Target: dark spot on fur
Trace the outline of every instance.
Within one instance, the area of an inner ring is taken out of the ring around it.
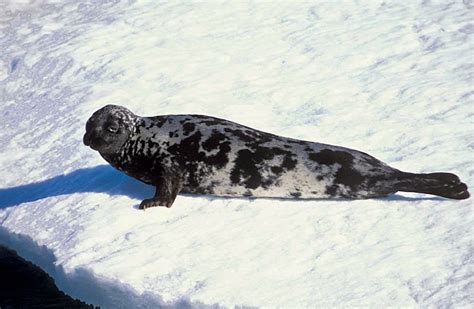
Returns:
[[[297,163],[297,161],[288,156],[286,156],[283,161],[281,166],[287,170],[291,170],[295,168]]]
[[[166,120],[166,118],[162,116],[157,116],[155,117],[151,117],[149,118],[153,121],[153,125],[159,128],[160,128],[165,124]]]
[[[147,154],[148,157],[153,157],[154,153],[158,148],[158,144],[154,142],[150,141],[148,141]]]
[[[291,152],[288,151],[277,147],[273,147],[269,149],[276,155],[283,155],[291,153]]]
[[[225,142],[221,144],[219,146],[219,151],[216,155],[212,156],[211,155],[207,161],[207,162],[217,167],[218,168],[223,168],[228,162],[228,153],[231,151],[230,142]]]
[[[219,149],[218,153],[214,155],[210,156],[206,159],[206,163],[216,166],[216,168],[221,168],[225,166],[228,162],[228,154],[231,150],[230,143],[226,135],[214,129],[213,132],[209,138],[201,144],[206,151],[211,151],[217,149]]]
[[[308,142],[300,140],[293,139],[289,139],[291,140],[288,140],[288,142],[301,145],[307,145]]]
[[[345,165],[352,164],[353,158],[352,154],[346,152],[340,151],[335,151],[328,149],[324,149],[319,152],[315,153],[309,153],[309,159],[318,163],[322,165],[333,165],[337,163],[341,165]]]
[[[317,160],[319,160],[318,154],[316,153],[308,153],[308,158],[311,160],[321,164],[325,164],[323,163],[321,163]]]
[[[179,121],[181,125],[182,124],[183,124],[188,121],[193,120],[191,118],[187,117],[185,118],[184,119]]]
[[[264,160],[270,160],[274,158],[275,154],[272,150],[272,148],[258,146],[256,147],[255,148],[255,155],[258,159],[260,162]]]
[[[174,155],[177,162],[182,168],[188,172],[188,179],[189,185],[195,188],[198,188],[202,177],[209,171],[204,171],[198,167],[200,167],[199,162],[205,161],[205,153],[199,151],[200,146],[199,145],[202,135],[200,132],[196,132],[196,133],[184,139],[179,143],[174,144],[168,147],[168,151]]]
[[[302,194],[299,192],[290,192],[290,195],[293,197],[297,198],[301,197]]]
[[[272,165],[271,170],[274,174],[278,174],[277,175],[282,173],[283,172],[283,168],[279,166],[273,166]]]
[[[345,186],[350,189],[351,193],[341,193],[345,196],[350,197],[357,192],[366,178],[360,174],[360,172],[354,169],[353,164],[354,159],[353,155],[347,152],[327,149],[325,149],[317,153],[311,153],[308,155],[310,160],[314,161],[321,165],[333,166],[338,163],[339,167],[335,175],[334,183],[326,189],[326,193],[332,196],[340,194],[339,185]]]
[[[237,157],[235,160],[235,164],[234,168],[231,172],[230,178],[233,184],[238,184],[241,182],[241,178],[243,178],[243,183],[247,188],[254,189],[258,188],[261,184],[262,177],[261,176],[257,164],[259,164],[263,159],[256,157],[254,153],[247,149],[244,149],[237,152]]]
[[[249,191],[247,191],[243,193],[244,198],[245,197],[250,197],[254,195]]]
[[[224,128],[224,131],[228,133],[230,133],[237,137],[241,140],[245,142],[250,142],[254,141],[254,138],[243,131],[239,129]]]
[[[216,149],[220,144],[228,139],[224,134],[216,130],[213,130],[211,135],[208,139],[204,141],[202,145],[205,150],[207,151],[211,151]]]
[[[183,134],[186,136],[190,134],[191,132],[195,130],[195,124],[191,122],[187,122],[183,124]]]

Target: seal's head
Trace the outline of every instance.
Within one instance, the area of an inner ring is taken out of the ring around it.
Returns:
[[[117,154],[135,130],[134,130],[138,117],[125,107],[114,105],[107,105],[93,113],[86,123],[86,132],[83,138],[83,143],[87,146],[89,146],[103,155]]]

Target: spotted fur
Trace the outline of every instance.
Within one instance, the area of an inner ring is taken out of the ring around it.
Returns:
[[[393,168],[365,153],[341,147],[283,137],[253,129],[227,120],[201,115],[167,115],[151,117],[138,117],[122,106],[107,105],[93,114],[86,124],[85,144],[96,150],[113,166],[131,176],[156,187],[155,197],[142,201],[141,208],[156,206],[171,206],[177,194],[181,192],[227,196],[243,196],[293,198],[367,198],[382,197],[400,190],[409,191],[414,182],[427,182],[420,174],[405,173]],[[466,198],[467,188],[454,174],[442,173],[456,177],[442,183],[457,187],[457,195],[446,197],[457,198]]]

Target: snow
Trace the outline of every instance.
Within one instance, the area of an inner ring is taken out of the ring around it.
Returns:
[[[474,185],[473,60],[474,5],[469,1],[366,1],[184,2],[138,1],[80,2],[72,1],[8,1],[0,3],[0,96],[0,241],[47,271],[67,294],[106,308],[204,307],[208,306],[305,307],[354,306],[465,307],[474,305],[473,216],[471,200],[455,201],[419,194],[398,194],[386,199],[350,201],[300,201],[269,199],[233,199],[181,194],[171,209],[156,208],[142,211],[137,208],[141,200],[153,195],[153,189],[112,169],[96,153],[82,144],[85,122],[92,112],[108,103],[123,105],[140,115],[183,113],[209,114],[280,135],[349,147],[365,151],[399,169],[415,172],[454,171],[471,189]]]

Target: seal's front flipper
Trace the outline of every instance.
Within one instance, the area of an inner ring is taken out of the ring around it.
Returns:
[[[156,191],[154,197],[150,199],[146,199],[141,202],[139,209],[144,209],[152,207],[163,206],[169,208],[171,207],[177,195],[181,191],[183,184],[182,178],[164,177],[160,179],[160,183],[156,187]]]

